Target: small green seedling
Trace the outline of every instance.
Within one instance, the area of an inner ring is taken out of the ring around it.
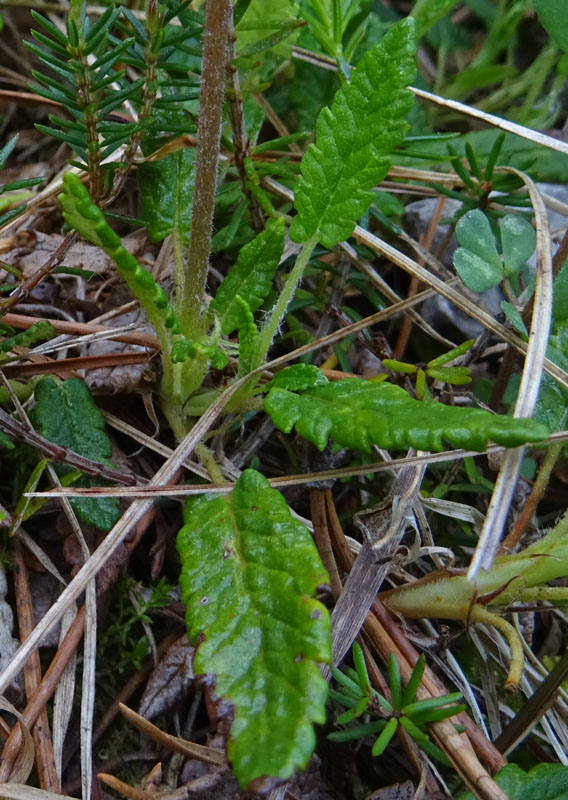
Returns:
[[[436,358],[429,361],[423,369],[412,364],[391,359],[383,359],[382,363],[387,369],[404,374],[416,374],[416,396],[418,400],[431,399],[430,393],[426,381],[426,376],[453,385],[464,385],[471,382],[470,370],[466,367],[445,367],[444,365],[464,354],[473,346],[475,340],[471,339]]]
[[[332,669],[333,676],[340,685],[340,691],[330,690],[331,698],[348,709],[336,720],[340,724],[348,724],[358,717],[370,714],[381,718],[332,733],[327,738],[340,742],[363,737],[370,734],[380,733],[372,748],[372,754],[377,757],[384,752],[400,725],[428,755],[446,764],[448,760],[439,748],[432,743],[426,729],[427,724],[449,718],[465,710],[465,705],[456,703],[462,698],[461,693],[453,693],[420,701],[415,699],[425,668],[425,656],[421,654],[404,689],[402,684],[399,664],[394,654],[390,654],[388,667],[391,697],[391,702],[371,687],[370,681],[361,647],[356,642],[353,647],[353,657],[355,669],[347,668],[343,671]]]

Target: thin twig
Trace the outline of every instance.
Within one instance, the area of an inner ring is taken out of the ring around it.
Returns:
[[[34,288],[38,285],[41,280],[53,271],[63,260],[67,252],[72,246],[78,237],[75,231],[67,234],[60,244],[43,265],[36,270],[33,274],[18,286],[7,299],[0,301],[0,313],[14,307],[21,301],[27,297]]]
[[[374,474],[384,472],[395,472],[407,466],[424,464],[429,465],[442,462],[461,460],[468,457],[476,457],[494,453],[504,453],[504,447],[494,444],[488,446],[484,452],[460,449],[407,457],[357,466],[333,469],[316,472],[288,475],[269,479],[269,483],[276,488],[307,484],[317,481],[333,480],[367,474]],[[230,493],[234,487],[234,482],[227,482],[221,485],[211,483],[198,485],[177,485],[163,484],[159,487],[147,486],[137,486],[130,488],[94,487],[79,489],[68,488],[47,490],[47,492],[28,492],[23,496],[34,497],[53,498],[59,496],[94,497],[117,496],[131,498],[146,497],[177,496],[182,497],[212,492],[222,494]],[[561,431],[550,435],[549,444],[568,441],[568,431]]]
[[[144,478],[128,475],[114,470],[104,465],[81,456],[63,445],[56,444],[44,438],[25,423],[18,421],[2,409],[0,409],[0,429],[9,436],[15,440],[24,442],[36,448],[55,461],[63,462],[89,475],[103,478],[126,485],[132,485],[138,482],[144,482]]]

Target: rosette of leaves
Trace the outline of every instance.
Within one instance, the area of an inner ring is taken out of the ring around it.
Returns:
[[[405,688],[403,688],[399,664],[394,654],[390,654],[388,665],[391,701],[372,688],[361,648],[356,642],[353,647],[353,658],[356,669],[346,668],[342,671],[332,668],[333,675],[339,685],[339,691],[331,690],[331,699],[348,709],[336,719],[339,725],[347,725],[359,717],[369,715],[381,717],[380,719],[345,728],[328,736],[330,740],[339,742],[352,740],[379,733],[371,751],[374,756],[380,756],[401,726],[427,754],[448,765],[448,760],[439,748],[431,742],[425,726],[429,723],[446,719],[459,713],[465,709],[465,705],[456,703],[462,698],[461,693],[453,693],[443,696],[417,701],[416,694],[424,673],[426,662],[423,653],[418,659]]]

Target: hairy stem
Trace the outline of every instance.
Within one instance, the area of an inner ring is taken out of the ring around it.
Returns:
[[[203,44],[203,53],[200,108],[197,137],[197,153],[191,236],[187,268],[178,300],[177,309],[185,333],[190,337],[199,338],[203,331],[203,298],[207,278],[216,186],[218,156],[219,152],[227,57],[227,44],[229,37],[231,14],[230,0],[207,0]]]
[[[255,366],[260,365],[265,358],[272,341],[286,313],[288,306],[291,301],[318,240],[317,234],[304,244],[291,272],[265,326],[259,334],[255,360]]]

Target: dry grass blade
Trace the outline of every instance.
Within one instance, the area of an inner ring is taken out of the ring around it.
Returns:
[[[125,343],[143,346],[153,349],[158,349],[158,342],[156,336],[142,332],[134,333],[121,333],[118,329],[98,324],[90,323],[70,322],[63,320],[49,319],[58,334],[66,334],[78,336],[102,333],[114,340]],[[13,313],[8,313],[3,316],[3,322],[17,329],[25,330],[40,322],[43,318]]]
[[[47,711],[44,705],[37,721],[33,726],[32,733],[35,744],[35,755],[40,787],[57,793],[60,789],[55,767],[53,748]],[[22,543],[17,541],[15,549],[15,567],[14,574],[19,628],[22,638],[29,635],[35,624],[33,610],[33,604],[30,587],[27,566],[25,562]],[[41,681],[41,667],[39,653],[36,652],[25,667],[24,674],[27,699],[31,697]],[[1,774],[6,775],[6,763],[3,758]],[[13,772],[7,774],[6,779],[15,779]]]
[[[3,800],[77,800],[64,794],[59,794],[15,782],[2,783],[1,789]]]
[[[159,345],[156,336],[142,332],[134,333],[127,333],[120,329],[93,323],[70,322],[65,320],[49,319],[58,334],[66,334],[79,337],[100,334],[115,341],[158,349]],[[3,323],[19,330],[26,330],[46,318],[13,313],[8,313],[3,316]],[[77,339],[78,344],[83,340]]]
[[[514,412],[515,417],[528,417],[532,415],[538,396],[552,318],[553,277],[549,225],[545,206],[536,185],[528,176],[512,168],[503,168],[522,179],[529,191],[535,215],[537,235],[537,266],[534,305],[527,351]],[[490,569],[498,549],[501,536],[510,507],[523,455],[524,447],[510,449],[505,454],[486,515],[484,526],[468,571],[468,578],[473,581],[480,569]]]
[[[391,568],[404,533],[414,517],[414,505],[418,499],[418,494],[425,470],[425,466],[415,466],[402,469],[392,485],[388,495],[378,506],[359,513],[356,518],[357,525],[363,533],[364,541],[350,572],[343,591],[332,613],[332,663],[336,666],[340,663],[361,629],[372,603]]]
[[[10,703],[5,698],[0,696],[0,710],[8,712],[16,717],[18,721],[18,729],[21,735],[19,747],[14,761],[10,763],[9,773],[7,777],[16,784],[25,783],[29,777],[33,768],[34,762],[35,751],[33,739],[29,728],[24,719],[23,715]],[[2,797],[5,797],[4,788],[7,784],[2,781],[1,786]],[[59,796],[51,793],[52,797]]]
[[[110,774],[100,772],[97,777],[100,781],[119,793],[132,800],[153,800],[156,795],[155,791],[150,791],[134,787]]]
[[[53,745],[55,765],[58,778],[61,782],[64,743],[72,713],[75,690],[75,671],[77,660],[76,652],[73,652],[56,687],[53,702]],[[72,606],[65,613],[62,619],[59,646],[61,647],[70,628],[77,615],[76,609]]]
[[[22,669],[31,654],[48,631],[55,625],[72,602],[85,590],[87,585],[97,574],[134,526],[153,505],[153,499],[135,500],[111,530],[98,548],[84,565],[15,654],[11,662],[0,675],[0,694],[4,692]],[[193,451],[210,428],[234,393],[245,383],[248,375],[225,390],[201,417],[192,430],[181,442],[171,456],[154,476],[150,485],[156,488],[171,479],[186,459]],[[260,368],[255,372],[260,373],[265,368]]]
[[[444,98],[436,94],[414,87],[408,87],[416,96],[440,106],[451,109],[457,113],[477,119],[484,122],[488,125],[519,136],[533,142],[568,155],[568,143],[563,141],[489,113],[482,111],[471,106],[454,100]],[[293,45],[292,50],[294,57],[330,71],[338,71],[337,63],[335,59]]]
[[[300,474],[293,474],[269,479],[270,484],[276,488],[305,484],[323,480],[331,480],[367,474],[385,472],[394,472],[407,466],[462,460],[467,457],[476,457],[493,453],[503,453],[504,449],[498,445],[490,445],[483,453],[461,449],[426,454],[350,467],[340,468]],[[35,497],[52,498],[64,496],[89,497],[87,496],[111,497],[115,496],[128,498],[170,496],[184,497],[212,492],[222,494],[232,491],[235,483],[227,482],[223,484],[182,485],[141,486],[120,488],[106,487],[93,487],[82,489],[63,488],[50,490],[46,492],[27,492],[25,497]],[[551,435],[549,443],[560,443],[568,441],[568,431],[561,431]]]
[[[227,763],[223,753],[218,750],[179,738],[168,734],[125,705],[120,703],[119,708],[124,717],[144,734],[164,747],[184,755],[189,758],[194,758],[216,766],[222,766]]]
[[[491,126],[516,135],[528,140],[564,154],[568,154],[568,143],[562,140],[554,138],[542,133],[489,113],[482,111],[471,106],[454,100],[447,99],[427,91],[413,87],[410,89],[418,97],[443,107],[451,109],[460,114],[472,117],[486,123]]]
[[[118,366],[143,363],[149,360],[149,354],[142,352],[125,352],[121,353],[112,353],[98,356],[72,357],[58,360],[35,363],[5,365],[3,371],[7,378],[11,378],[44,374],[55,374],[66,377],[80,369],[92,370]]]

